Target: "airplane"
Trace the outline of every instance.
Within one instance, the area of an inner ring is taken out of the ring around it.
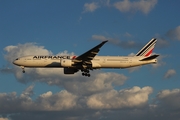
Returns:
[[[102,42],[96,46],[84,53],[79,56],[70,56],[42,55],[32,55],[21,57],[18,58],[13,61],[13,65],[14,64],[21,67],[22,68],[22,72],[25,73],[25,67],[32,67],[36,68],[40,67],[45,68],[63,68],[64,70],[64,74],[73,74],[79,71],[81,71],[83,76],[91,77],[90,76],[90,70],[96,69],[107,68],[118,68],[120,69],[125,68],[129,68],[148,64],[152,64],[157,63],[157,59],[156,59],[159,55],[156,54],[152,55],[152,52],[154,48],[157,41],[157,39],[153,38],[138,52],[138,53],[133,56],[97,56],[97,55],[100,50],[100,49],[108,40]]]

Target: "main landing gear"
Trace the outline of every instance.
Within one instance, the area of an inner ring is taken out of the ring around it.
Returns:
[[[85,76],[90,77],[90,75],[89,70],[81,70],[82,72],[82,76]]]

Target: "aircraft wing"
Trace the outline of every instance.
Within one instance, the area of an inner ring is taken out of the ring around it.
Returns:
[[[105,40],[107,41],[104,41],[98,45],[86,52],[82,54],[74,59],[73,58],[73,62],[78,63],[82,63],[82,65],[91,64],[91,60],[97,55],[100,50],[100,48],[109,40]]]

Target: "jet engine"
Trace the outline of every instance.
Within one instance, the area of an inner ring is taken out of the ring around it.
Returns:
[[[70,68],[64,68],[64,74],[73,74],[79,71],[77,70],[79,69]]]
[[[91,61],[92,65],[92,68],[100,68],[102,66],[97,63],[93,61]]]
[[[71,61],[73,60],[67,59],[62,59],[61,62],[61,66],[64,67],[72,67],[73,62]]]

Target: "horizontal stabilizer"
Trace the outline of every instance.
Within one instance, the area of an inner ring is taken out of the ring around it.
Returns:
[[[139,60],[142,61],[150,60],[154,59],[160,55],[155,55],[157,54],[151,56],[141,59],[143,60]]]

